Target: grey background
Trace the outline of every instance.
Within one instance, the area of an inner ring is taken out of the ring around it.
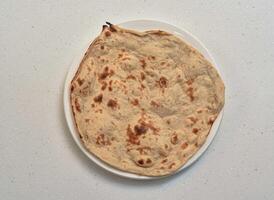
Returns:
[[[0,5],[0,157],[0,198],[5,200],[14,199],[100,199],[134,199],[138,200],[153,199],[242,199],[274,199],[274,63],[274,4],[272,0],[252,1],[182,1],[178,0],[158,1],[111,1],[41,0],[31,1],[1,0]],[[212,144],[202,158],[186,171],[168,179],[155,181],[137,181],[120,178],[101,169],[86,158],[78,148],[70,135],[64,119],[62,100],[63,83],[71,62],[77,52],[99,33],[101,26],[106,20],[116,23],[136,19],[153,19],[167,22],[188,30],[200,39],[212,53],[218,64],[226,85],[226,101],[224,117],[217,135]]]

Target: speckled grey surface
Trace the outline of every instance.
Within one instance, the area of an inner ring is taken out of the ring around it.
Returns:
[[[192,199],[274,199],[274,69],[273,65],[274,61],[274,7],[272,1],[181,1],[177,0],[161,1],[133,1],[129,2],[113,1],[28,1],[2,0],[0,4],[0,91],[0,189],[1,199],[67,199],[134,199]],[[154,181],[135,181],[117,177],[97,167],[83,155],[70,136],[63,116],[62,94],[64,79],[71,62],[78,49],[84,46],[93,37],[97,35],[101,25],[107,20],[113,23],[144,18],[165,21],[188,30],[199,38],[212,53],[218,64],[226,85],[226,105],[223,120],[218,133],[209,149],[201,159],[187,170],[171,178]]]

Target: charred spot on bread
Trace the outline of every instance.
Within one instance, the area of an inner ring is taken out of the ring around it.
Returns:
[[[94,102],[99,103],[101,103],[103,98],[103,95],[101,94],[97,95],[99,96],[94,97],[93,101],[94,99]]]
[[[110,99],[107,104],[107,106],[113,109],[116,109],[118,106],[118,104],[116,100],[112,99]]]

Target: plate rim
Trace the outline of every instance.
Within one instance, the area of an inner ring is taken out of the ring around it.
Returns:
[[[212,142],[218,131],[223,115],[224,110],[224,106],[218,115],[212,126],[205,142],[197,152],[180,168],[174,172],[170,174],[162,176],[146,176],[124,171],[117,168],[113,167],[102,160],[87,150],[81,140],[77,129],[75,123],[70,103],[70,86],[72,79],[74,76],[84,55],[92,41],[79,51],[79,55],[75,56],[75,57],[68,70],[65,80],[63,95],[64,111],[65,116],[68,127],[71,134],[73,138],[77,145],[86,156],[96,164],[102,168],[116,175],[127,178],[138,180],[151,180],[163,178],[171,176],[176,174],[182,171],[190,166],[198,160],[205,152],[208,148]],[[172,33],[179,37],[192,46],[193,46],[207,58],[213,65],[222,78],[219,68],[210,52],[200,40],[186,29],[180,28],[169,23],[164,22],[156,20],[144,19],[140,19],[136,20],[130,20],[117,24],[126,28],[134,26],[137,26],[136,23],[145,24],[148,26],[163,26],[158,28],[155,27],[154,29],[159,29],[167,31]],[[141,28],[135,28],[139,30]],[[194,41],[197,44],[193,44]],[[191,39],[193,41],[188,41]],[[94,40],[94,38],[91,39]]]

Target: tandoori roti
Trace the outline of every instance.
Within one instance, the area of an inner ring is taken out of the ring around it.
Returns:
[[[154,30],[142,32],[122,28],[109,23],[104,25],[101,34],[93,41],[85,55],[71,83],[70,99],[74,118],[80,138],[88,151],[110,165],[124,171],[147,176],[161,176],[173,173],[187,162],[205,142],[212,125],[224,105],[224,84],[217,72],[210,62],[206,60],[202,54],[176,36],[161,30]]]

